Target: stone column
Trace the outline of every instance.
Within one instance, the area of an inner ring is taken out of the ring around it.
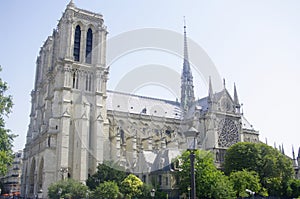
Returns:
[[[88,177],[89,159],[89,121],[88,117],[90,112],[90,108],[89,104],[85,103],[84,103],[82,109],[83,107],[83,113],[82,117],[80,121],[81,131],[81,135],[80,139],[81,141],[80,146],[81,144],[80,153],[80,178],[79,180],[83,183],[85,183],[85,181]]]
[[[135,135],[132,139],[132,159],[133,163],[136,162],[137,158],[137,135]]]
[[[61,110],[62,110],[60,122],[61,128],[60,126],[60,131],[58,135],[57,144],[57,157],[58,161],[57,170],[59,170],[62,168],[68,168],[69,166],[69,162],[68,164],[69,159],[70,147],[69,145],[70,141],[70,133],[71,115],[71,104],[70,95],[71,95],[69,90],[63,90],[61,94],[63,96],[63,100],[62,101],[58,98],[54,99],[59,101],[54,102],[57,103],[61,103]],[[57,177],[59,180],[61,176],[59,173]]]
[[[120,152],[121,148],[121,141],[120,134],[117,134],[116,139],[116,160],[119,161],[120,161],[120,160],[121,150]],[[113,158],[113,153],[112,156]]]

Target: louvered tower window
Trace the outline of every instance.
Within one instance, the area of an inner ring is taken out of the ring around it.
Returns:
[[[86,43],[86,63],[92,64],[91,63],[92,58],[92,54],[93,38],[93,34],[91,28],[89,28],[87,32]]]
[[[74,61],[79,61],[80,59],[80,47],[81,33],[81,29],[79,25],[77,25],[75,30],[74,43],[74,50],[73,54],[74,58]]]

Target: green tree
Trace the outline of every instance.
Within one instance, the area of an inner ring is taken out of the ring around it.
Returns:
[[[121,183],[124,180],[127,175],[125,171],[124,172],[124,168],[112,163],[113,162],[106,162],[102,164],[99,164],[97,168],[97,172],[93,175],[87,179],[86,183],[88,187],[92,190],[94,190],[100,183],[104,183],[106,181],[115,181],[119,187]]]
[[[4,175],[7,171],[7,167],[12,163],[13,157],[12,146],[13,148],[13,139],[17,136],[15,135],[10,133],[10,130],[5,128],[5,117],[9,117],[8,116],[11,111],[13,105],[12,100],[12,96],[10,95],[6,95],[7,89],[8,91],[8,86],[6,82],[4,82],[0,77],[0,174]],[[0,73],[2,70],[1,65],[0,67]]]
[[[114,199],[118,197],[119,193],[119,188],[116,182],[112,181],[106,181],[104,182],[99,184],[93,192],[92,191],[91,198],[94,199]]]
[[[291,160],[277,150],[265,144],[261,143],[243,143],[241,142],[231,146],[228,150],[227,150],[223,167],[226,174],[230,175],[229,174],[234,171],[241,171],[244,169],[257,172],[260,178],[261,185],[267,190],[269,195],[274,196],[283,196],[287,195],[288,181],[293,177],[294,173]]]
[[[299,198],[300,196],[300,180],[298,179],[291,179],[288,184],[288,188],[287,193],[290,198]]]
[[[148,199],[152,199],[151,194],[150,194],[152,189],[155,189],[155,199],[165,199],[167,198],[167,194],[161,190],[160,190],[158,185],[156,188],[149,184],[143,183],[143,187],[142,185],[141,190],[142,194],[137,198]]]
[[[88,187],[81,183],[72,179],[68,179],[66,180],[62,180],[51,184],[48,189],[48,194],[49,198],[53,199],[66,198],[78,199],[82,198],[86,198],[86,194],[88,193]]]
[[[141,188],[141,192],[142,192],[140,196],[140,198],[145,198],[145,199],[147,198],[151,198],[150,193],[153,188],[151,185],[144,183],[143,184]]]
[[[142,191],[143,183],[139,178],[132,174],[129,174],[121,183],[121,188],[120,186],[121,191],[125,196],[126,198],[131,199],[133,197],[138,197],[142,195]]]
[[[245,197],[249,196],[249,193],[245,191],[247,190],[245,189],[250,189],[250,190],[255,192],[256,193],[263,193],[263,191],[260,183],[260,179],[258,175],[255,171],[251,171],[243,170],[242,171],[238,171],[234,172],[231,173],[229,178],[233,185],[234,189],[236,192],[237,197]]]
[[[203,151],[197,150],[195,153],[195,167],[196,173],[195,171],[196,187],[196,194],[198,198],[232,198],[235,196],[235,192],[233,191],[233,187],[229,180],[227,176],[226,176],[220,171],[215,167],[213,158],[211,153],[207,151]],[[190,151],[185,151],[178,159],[181,164],[179,164],[179,170],[180,170],[177,174],[179,175],[180,181],[179,187],[182,193],[187,193],[187,189],[190,185],[190,160],[189,155],[190,157]]]

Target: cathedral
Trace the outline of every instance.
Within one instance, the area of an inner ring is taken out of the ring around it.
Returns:
[[[183,35],[184,49],[184,55],[181,79],[181,97],[180,102],[160,99],[107,90],[107,83],[109,75],[109,68],[106,64],[106,42],[108,33],[102,15],[78,8],[70,1],[56,27],[41,48],[36,63],[36,71],[34,88],[31,93],[31,108],[30,119],[24,151],[24,157],[21,196],[26,197],[34,197],[42,190],[43,198],[47,198],[47,191],[50,184],[63,179],[72,178],[84,183],[89,176],[95,173],[98,164],[108,161],[116,163],[138,176],[145,182],[149,183],[155,181],[161,190],[169,194],[170,198],[175,197],[176,183],[171,162],[187,148],[185,132],[192,131],[196,132],[197,139],[196,148],[208,150],[214,154],[216,166],[224,160],[225,150],[233,144],[243,141],[252,142],[259,142],[259,134],[246,119],[242,113],[236,86],[234,86],[233,95],[226,89],[225,82],[222,91],[215,91],[212,86],[213,82],[210,80],[206,98],[197,99],[194,95],[193,77],[188,57],[188,46],[185,26]]]

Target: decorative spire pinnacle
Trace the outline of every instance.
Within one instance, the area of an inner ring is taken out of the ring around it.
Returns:
[[[240,107],[241,107],[239,103],[237,92],[235,82],[234,84],[234,104],[236,108],[238,113],[240,112]]]
[[[224,77],[223,79],[223,84],[224,90],[226,87],[226,82]]]
[[[208,100],[210,104],[213,100],[213,91],[211,79],[211,76],[209,76],[209,85],[208,96]]]
[[[239,102],[236,88],[236,84],[234,82],[234,101],[235,105],[241,106],[239,104]]]
[[[69,4],[66,6],[71,7],[75,7],[75,5],[73,1],[74,0],[70,0]]]
[[[292,152],[293,160],[295,160],[295,157],[294,148],[292,144]]]
[[[181,106],[184,112],[187,112],[194,102],[195,101],[194,92],[193,79],[192,72],[190,66],[188,55],[187,37],[186,30],[186,26],[185,17],[184,19],[184,58],[182,74],[181,79]]]
[[[294,168],[298,168],[298,162],[295,156],[294,147],[292,144],[292,157],[293,155],[292,160],[293,166]]]
[[[243,103],[241,103],[241,115],[245,114],[243,112]]]

